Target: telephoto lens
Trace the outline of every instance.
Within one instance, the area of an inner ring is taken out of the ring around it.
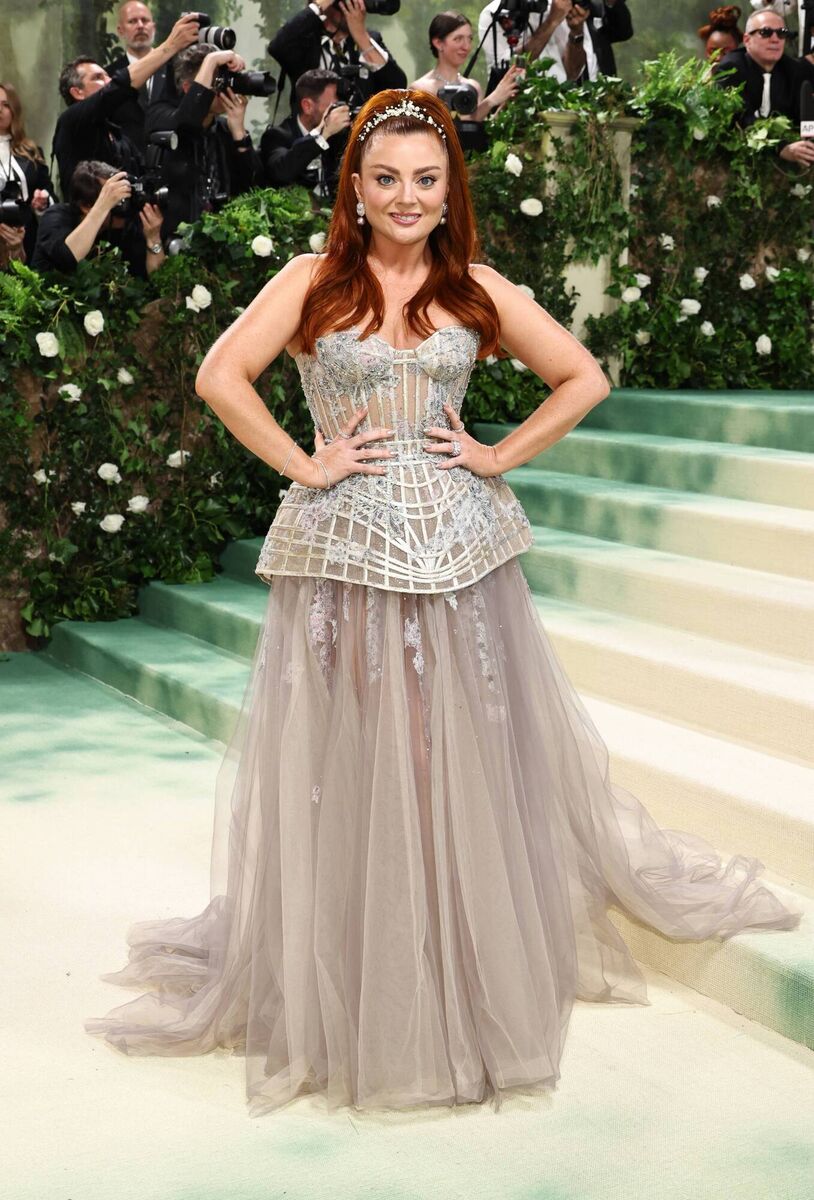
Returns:
[[[235,47],[237,39],[235,30],[229,27],[212,26],[210,17],[204,13],[196,13],[195,16],[199,25],[198,36],[198,43],[210,45],[219,50],[230,50]]]

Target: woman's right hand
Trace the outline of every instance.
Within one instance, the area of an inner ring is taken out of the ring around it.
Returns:
[[[312,458],[315,477],[312,486],[325,489],[329,486],[322,467],[316,464],[323,464],[332,485],[354,473],[375,474],[384,474],[387,468],[369,460],[373,459],[392,458],[392,453],[388,448],[370,444],[393,435],[395,430],[382,427],[359,434],[353,433],[369,411],[366,406],[356,412],[343,428],[342,433],[352,435],[348,437],[338,436],[328,444],[320,429],[315,434],[315,452]]]

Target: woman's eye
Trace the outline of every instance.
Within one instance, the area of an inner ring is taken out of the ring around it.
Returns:
[[[419,182],[425,186],[430,187],[436,183],[436,177],[428,176],[424,176],[420,178]]]
[[[389,175],[383,174],[377,177],[377,182],[382,185],[387,185],[393,181],[393,177]]]

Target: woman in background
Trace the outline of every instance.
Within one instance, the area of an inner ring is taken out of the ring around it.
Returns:
[[[488,96],[484,96],[482,87],[478,81],[462,75],[460,69],[471,54],[473,35],[469,19],[461,13],[446,11],[435,16],[430,23],[428,34],[431,53],[438,60],[436,66],[409,86],[436,96],[441,88],[450,85],[466,85],[474,89],[477,95],[477,106],[472,114],[465,114],[468,121],[483,122],[490,113],[498,110],[510,99],[516,95],[524,73],[521,67],[512,65],[495,88]]]
[[[31,258],[36,240],[37,226],[35,214],[42,212],[54,199],[54,190],[42,150],[27,137],[23,121],[21,101],[15,87],[8,82],[0,82],[0,198],[17,199],[31,206],[23,225],[0,221],[0,267],[4,268],[13,260],[26,262]]]
[[[742,9],[735,5],[728,5],[713,10],[709,13],[708,22],[698,30],[698,37],[703,41],[706,58],[716,61],[742,44],[742,34],[738,24]]]

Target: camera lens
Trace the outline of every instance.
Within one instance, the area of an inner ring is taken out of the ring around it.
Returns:
[[[220,50],[224,49],[229,50],[233,49],[237,39],[233,28],[208,25],[204,27],[200,27],[198,33],[198,44],[210,45]]]

